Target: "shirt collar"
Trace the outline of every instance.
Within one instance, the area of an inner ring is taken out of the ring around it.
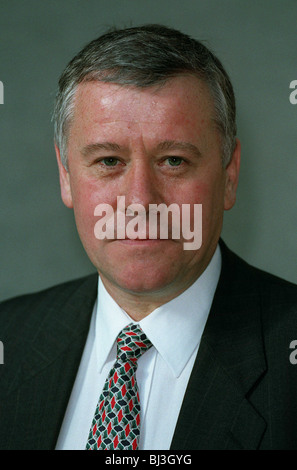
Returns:
[[[100,278],[98,284],[98,297],[96,317],[96,349],[99,371],[103,367],[113,346],[117,336],[121,330],[131,322],[139,324],[158,352],[176,377],[180,375],[194,351],[199,344],[208,316],[221,271],[221,255],[219,246],[217,246],[214,256],[206,269],[198,279],[184,292],[169,302],[159,307],[139,322],[134,322],[127,314],[113,299],[106,290]]]

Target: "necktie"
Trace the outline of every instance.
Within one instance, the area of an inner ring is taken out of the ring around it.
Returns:
[[[86,450],[137,450],[139,442],[140,426],[140,404],[138,388],[136,380],[137,359],[153,345],[151,343],[139,326],[131,323],[121,331],[117,339],[117,358],[107,378],[101,395],[97,405],[87,441]]]

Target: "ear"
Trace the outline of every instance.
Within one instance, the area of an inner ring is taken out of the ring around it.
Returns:
[[[59,171],[59,175],[61,194],[62,201],[63,201],[65,205],[69,208],[73,208],[73,204],[71,190],[70,181],[70,177],[69,173],[64,166],[61,160],[60,150],[59,149],[55,143],[55,148],[58,166]]]
[[[230,210],[234,206],[236,199],[236,192],[238,184],[239,176],[240,164],[241,150],[241,146],[240,141],[236,138],[236,146],[231,159],[228,165],[225,170],[226,172],[225,193],[224,204],[224,210]]]

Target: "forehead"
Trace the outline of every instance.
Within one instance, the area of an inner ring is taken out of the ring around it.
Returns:
[[[193,76],[180,76],[171,79],[164,85],[157,85],[153,87],[143,88],[94,81],[81,83],[78,87],[76,92],[74,106],[74,119],[87,118],[98,120],[102,122],[114,121],[121,120],[134,122],[159,121],[166,120],[171,117],[179,117],[186,121],[190,116],[195,118],[204,114],[205,119],[213,117],[213,104],[208,87],[205,83]]]
[[[145,88],[140,88],[96,81],[86,82],[79,85],[75,96],[74,111],[70,124],[68,138],[69,150],[80,149],[95,142],[114,142],[121,146],[129,147],[132,142],[143,141],[145,145],[154,147],[158,143],[166,141],[174,141],[187,142],[207,148],[211,145],[220,145],[220,136],[215,121],[213,101],[207,85],[195,77],[191,76],[180,76],[169,80],[165,85]]]

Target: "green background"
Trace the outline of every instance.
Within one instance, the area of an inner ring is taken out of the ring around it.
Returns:
[[[297,0],[291,0],[37,0],[0,0],[0,79],[4,84],[4,104],[0,106],[0,161],[1,233],[0,254],[1,260],[0,295],[1,299],[53,285],[94,271],[82,247],[76,231],[72,211],[64,207],[60,198],[58,175],[54,153],[51,116],[58,77],[69,60],[88,42],[98,36],[111,26],[134,26],[149,22],[162,23],[176,28],[206,42],[223,62],[233,82],[237,98],[238,116],[238,135],[242,143],[242,156],[241,175],[236,206],[225,215],[223,237],[228,246],[252,264],[297,283],[296,258],[296,196],[297,174],[296,161],[297,141],[296,136],[297,106],[289,102],[289,83],[297,78]]]

